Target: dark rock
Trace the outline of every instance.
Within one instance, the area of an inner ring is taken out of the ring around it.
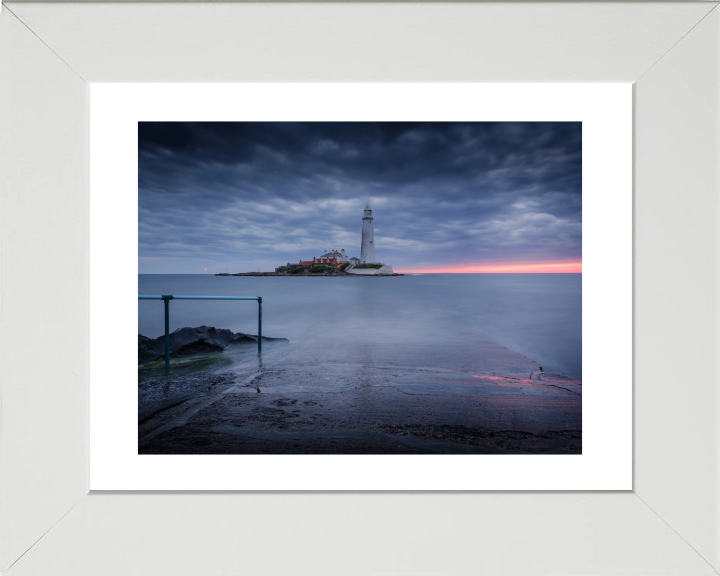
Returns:
[[[138,364],[141,365],[154,360],[164,355],[164,336],[158,339],[151,339],[142,335],[138,334]]]
[[[239,333],[238,332],[230,343],[230,345],[251,344],[257,344],[257,335],[250,335]],[[274,338],[262,336],[262,342],[271,342],[280,343],[282,342],[289,343],[289,340],[285,338]]]
[[[217,329],[213,327],[208,327],[204,325],[196,328],[185,327],[176,330],[170,334],[170,352],[172,356],[180,357],[199,353],[216,352],[221,351],[228,346],[235,336],[233,332],[227,329]]]
[[[194,328],[186,327],[178,329],[171,333],[169,339],[169,348],[171,357],[182,357],[197,354],[222,351],[230,345],[257,344],[257,337],[241,333],[235,333],[227,329],[217,329],[212,327],[203,326]],[[141,365],[164,357],[165,352],[164,335],[154,339],[138,334],[138,364]],[[263,342],[289,342],[284,338],[271,338],[263,337]]]
[[[383,274],[355,274],[335,269],[332,269],[323,273],[316,273],[312,274],[306,273],[301,273],[295,274],[287,272],[251,272],[228,274],[230,273],[223,273],[215,274],[215,276],[279,276],[302,277],[336,277],[340,276],[345,277],[352,277],[359,278],[399,276],[405,276],[401,273]]]
[[[238,333],[234,335],[234,336],[228,345],[254,344],[257,344],[257,337],[252,337],[246,334]]]

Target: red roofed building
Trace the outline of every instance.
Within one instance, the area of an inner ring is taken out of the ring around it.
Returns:
[[[286,267],[293,269],[296,267],[301,266],[307,267],[309,268],[315,266],[331,266],[337,268],[338,264],[337,259],[325,257],[317,258],[314,257],[312,261],[301,261],[295,264],[293,263],[288,263]]]
[[[320,258],[314,258],[313,260],[313,264],[316,265],[320,265],[337,266],[337,260],[334,258],[322,257]]]

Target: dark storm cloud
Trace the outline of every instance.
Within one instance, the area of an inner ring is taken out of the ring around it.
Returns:
[[[139,123],[139,250],[140,272],[208,272],[270,269],[286,262],[319,255],[326,249],[345,248],[349,256],[359,256],[362,208],[369,201],[375,213],[376,257],[400,269],[443,265],[554,261],[581,261],[581,123]]]

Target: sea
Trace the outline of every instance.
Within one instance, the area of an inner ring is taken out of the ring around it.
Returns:
[[[473,365],[475,342],[490,340],[541,365],[545,372],[559,372],[582,380],[582,274],[412,274],[388,277],[302,276],[279,277],[192,275],[138,275],[138,294],[151,295],[240,296],[262,296],[262,336],[289,339],[281,353],[285,363],[311,358],[319,363],[360,358],[370,362],[375,357],[420,366],[426,364],[454,369]],[[258,306],[255,301],[208,301],[176,300],[170,302],[170,330],[205,325],[253,335],[257,334]],[[190,359],[177,363],[172,374],[202,370],[217,370],[252,360],[254,351],[247,346],[241,350],[202,361]],[[164,334],[163,302],[158,300],[138,300],[138,333],[153,338]],[[162,373],[156,365],[139,369],[149,378]]]

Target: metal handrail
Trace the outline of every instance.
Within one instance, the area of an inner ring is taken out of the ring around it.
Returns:
[[[261,353],[262,327],[262,297],[258,296],[254,297],[226,296],[196,296],[174,295],[138,295],[138,299],[160,299],[164,301],[165,315],[165,365],[169,365],[169,301],[175,299],[200,300],[256,300],[259,306],[258,311],[258,353]]]

